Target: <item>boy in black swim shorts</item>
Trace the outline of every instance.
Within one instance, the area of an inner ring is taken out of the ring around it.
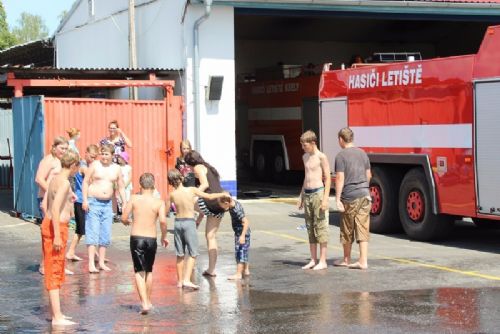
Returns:
[[[162,235],[161,242],[164,247],[168,246],[167,234],[166,211],[166,206],[164,201],[154,197],[155,185],[154,176],[150,173],[144,173],[140,178],[141,193],[132,196],[123,211],[122,216],[122,222],[128,226],[131,222],[128,217],[132,212],[133,218],[130,239],[130,246],[132,258],[134,264],[135,282],[138,291],[142,306],[141,314],[147,314],[152,307],[151,300],[152,282],[153,278],[152,273],[157,247],[157,234],[156,221],[159,220]]]

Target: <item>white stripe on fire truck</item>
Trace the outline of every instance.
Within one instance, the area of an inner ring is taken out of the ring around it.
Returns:
[[[357,126],[351,127],[355,136],[354,141],[358,147],[376,147],[407,148],[411,147],[418,148],[472,148],[472,124],[442,124],[440,125],[408,125],[386,126]]]
[[[248,119],[251,120],[302,120],[301,111],[301,107],[286,107],[284,108],[248,108]]]

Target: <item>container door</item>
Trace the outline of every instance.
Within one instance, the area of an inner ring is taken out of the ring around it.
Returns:
[[[476,151],[476,180],[477,190],[478,212],[483,214],[500,215],[500,178],[497,173],[500,165],[500,81],[494,82],[483,82],[475,84],[475,115],[476,125],[475,129]]]
[[[43,157],[44,153],[43,149],[44,145],[44,119],[43,96],[27,96],[29,97],[14,98],[12,105],[13,110],[14,158],[14,210],[18,212],[33,216],[39,216],[39,209],[37,200],[38,188],[35,183],[35,175],[40,161]]]
[[[326,154],[329,160],[331,170],[333,173],[335,157],[341,150],[341,149],[338,143],[338,134],[339,130],[347,126],[347,98],[341,98],[339,99],[329,100],[320,102],[320,109],[319,113],[320,125],[320,135],[321,151]]]

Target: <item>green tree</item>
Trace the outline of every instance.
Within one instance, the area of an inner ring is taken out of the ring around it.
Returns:
[[[14,27],[12,33],[19,43],[24,43],[40,39],[46,38],[48,35],[48,29],[43,20],[39,15],[35,15],[23,12],[18,22],[18,26]]]
[[[6,13],[4,9],[2,1],[0,0],[0,50],[2,50],[7,48],[16,44],[16,41],[14,37],[9,30],[9,28],[6,19]]]
[[[62,22],[65,18],[68,13],[68,11],[67,10],[63,10],[58,16],[59,22]]]

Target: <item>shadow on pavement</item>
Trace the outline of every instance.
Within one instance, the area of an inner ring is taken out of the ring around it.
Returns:
[[[0,212],[4,212],[9,214],[12,209],[13,211],[13,191],[8,189],[3,189],[1,190],[0,191]]]

